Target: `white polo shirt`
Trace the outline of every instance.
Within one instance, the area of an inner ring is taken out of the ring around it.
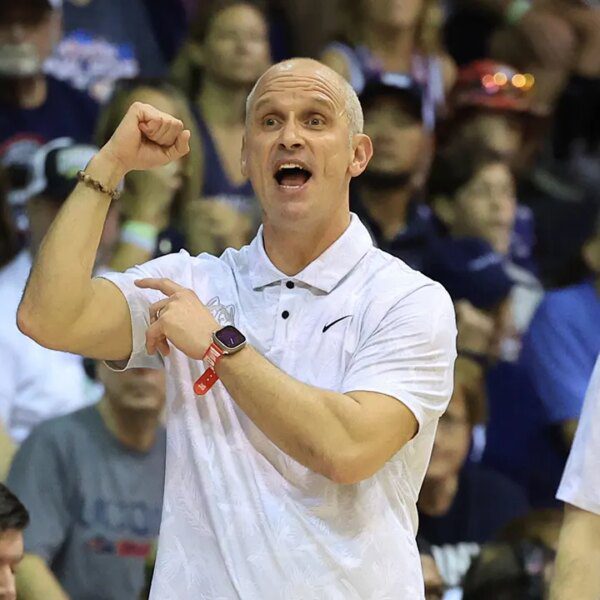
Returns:
[[[135,288],[133,281],[142,277],[166,277],[194,290],[222,324],[234,323],[257,350],[286,373],[308,384],[343,393],[358,390],[380,392],[397,398],[413,412],[419,423],[419,433],[374,476],[355,485],[339,485],[297,463],[276,447],[240,410],[220,381],[206,397],[195,397],[191,386],[205,367],[174,349],[165,362],[167,372],[168,438],[164,504],[157,560],[151,596],[152,600],[285,600],[422,599],[423,583],[415,536],[417,525],[416,501],[429,460],[438,419],[446,407],[452,391],[456,328],[452,302],[443,287],[373,246],[369,233],[354,214],[347,230],[328,250],[293,278],[278,272],[265,253],[261,229],[252,243],[239,251],[227,250],[220,259],[205,254],[192,259],[186,252],[159,258],[121,274],[107,275],[123,292],[129,304],[133,326],[133,350],[128,367],[155,365],[144,349],[149,304],[163,296],[159,292]]]
[[[600,356],[599,354],[588,388],[573,445],[565,469],[557,495],[558,499],[590,512],[600,515]]]

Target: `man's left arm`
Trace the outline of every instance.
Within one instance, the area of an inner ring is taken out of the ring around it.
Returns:
[[[339,483],[354,483],[372,476],[425,425],[442,414],[451,394],[456,331],[452,302],[440,286],[424,286],[389,310],[371,335],[358,348],[349,365],[340,392],[326,390],[303,383],[281,371],[250,346],[234,355],[224,357],[217,363],[217,373],[233,399],[261,431],[284,452],[303,465]],[[200,359],[210,343],[210,333],[219,328],[193,292],[167,280],[145,280],[137,285],[159,289],[170,297],[150,307],[152,324],[147,333],[147,352],[169,352],[166,339],[192,358]],[[198,339],[206,340],[203,347],[198,347]],[[157,319],[154,313],[158,308],[161,316]]]

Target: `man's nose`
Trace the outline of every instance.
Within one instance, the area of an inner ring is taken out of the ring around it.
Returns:
[[[25,29],[22,24],[18,23],[13,23],[9,28],[9,38],[12,43],[18,43],[22,42],[25,38]]]
[[[304,142],[295,119],[291,118],[286,121],[284,126],[280,131],[280,145],[285,149],[296,149],[304,146]]]

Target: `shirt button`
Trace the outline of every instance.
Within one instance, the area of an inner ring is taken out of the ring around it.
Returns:
[[[283,311],[281,315],[283,319],[287,319],[289,317],[289,313],[286,309],[286,311]]]
[[[288,281],[286,284],[286,287],[289,289],[293,289],[295,287],[293,282],[292,281]]]

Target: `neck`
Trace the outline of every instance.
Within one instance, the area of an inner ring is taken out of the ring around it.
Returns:
[[[46,78],[42,73],[36,76],[25,78],[17,78],[13,77],[0,79],[0,98],[5,102],[23,109],[33,109],[38,108],[46,102],[48,85]]]
[[[292,276],[300,272],[324,252],[345,232],[350,222],[350,216],[347,203],[339,212],[323,223],[312,223],[308,226],[304,225],[293,230],[280,228],[268,221],[265,216],[263,227],[263,240],[266,253],[273,264],[276,268],[287,275]]]
[[[418,506],[421,512],[430,516],[440,516],[446,514],[450,508],[458,490],[458,485],[459,481],[458,474],[453,474],[438,478],[426,478],[423,483],[419,497]]]
[[[104,395],[99,404],[98,408],[106,426],[113,435],[124,445],[137,451],[146,452],[151,448],[155,440],[160,416],[158,412],[126,409],[119,408]]]
[[[385,70],[395,72],[410,71],[411,64],[415,43],[415,29],[411,28],[399,29],[370,24],[366,29],[363,42],[382,63]]]
[[[399,231],[402,231],[406,227],[408,208],[412,195],[412,189],[409,185],[392,189],[382,190],[366,187],[364,187],[361,199],[367,213],[378,225],[382,232],[384,239],[389,240],[395,238]]]
[[[247,96],[249,90],[245,87],[229,87],[221,84],[213,79],[207,78],[203,83],[197,101],[199,107],[205,120],[210,123],[215,125],[230,126],[243,126],[245,118],[245,105]]]

